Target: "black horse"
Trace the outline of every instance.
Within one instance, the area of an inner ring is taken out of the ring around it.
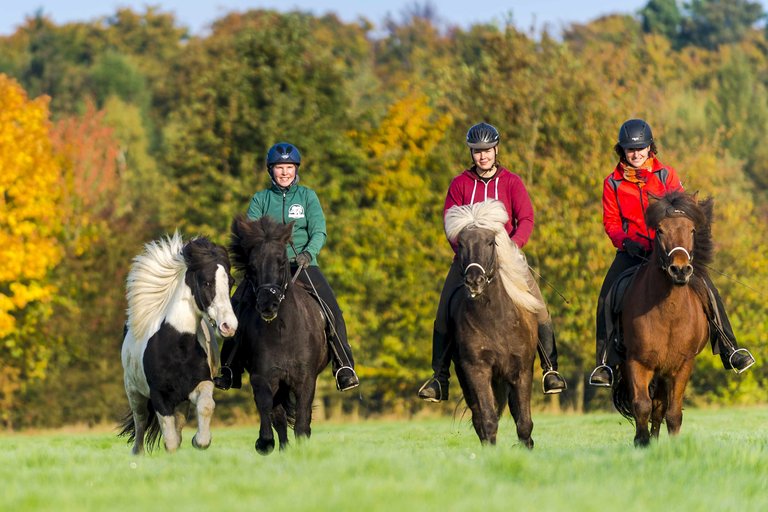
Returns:
[[[464,276],[464,287],[457,292],[451,307],[454,343],[453,358],[458,379],[471,412],[473,424],[481,443],[495,444],[499,419],[506,404],[509,408],[516,424],[518,439],[527,448],[533,447],[530,401],[537,340],[537,324],[535,312],[544,305],[531,293],[527,284],[527,264],[521,252],[510,239],[505,229],[508,214],[502,202],[493,200],[485,202],[451,208],[445,216],[445,228],[448,239],[458,242],[458,256]]]
[[[281,450],[288,446],[287,427],[292,424],[297,440],[311,436],[311,415],[318,374],[328,365],[330,358],[325,330],[326,321],[319,303],[304,287],[293,283],[286,248],[292,237],[293,223],[281,224],[266,216],[254,221],[239,215],[232,223],[230,248],[235,268],[245,274],[240,286],[249,287],[241,294],[240,319],[241,354],[252,385],[255,403],[260,415],[260,431],[255,447],[262,456],[271,453],[275,444],[272,427],[276,430]]]

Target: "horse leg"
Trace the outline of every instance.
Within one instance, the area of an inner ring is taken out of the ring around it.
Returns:
[[[165,446],[167,452],[174,453],[178,448],[180,444],[180,440],[176,428],[175,414],[164,415],[158,412],[156,412],[158,418]]]
[[[285,409],[283,405],[278,405],[273,409],[272,418],[272,425],[277,433],[279,444],[279,450],[282,451],[286,449],[289,445],[288,430],[288,423]]]
[[[146,431],[146,427],[149,422],[148,398],[136,392],[130,392],[128,396],[129,405],[131,409],[134,423],[134,443],[132,449],[132,455],[140,455],[144,453],[144,439]]]
[[[522,445],[529,449],[533,448],[534,442],[531,436],[533,428],[533,424],[530,405],[532,390],[532,372],[521,372],[518,376],[517,382],[512,383],[510,392],[508,396],[508,402],[510,411],[515,421],[517,436]]]
[[[652,378],[652,373],[634,361],[628,361],[625,368],[627,373],[626,377],[628,382],[632,399],[632,408],[636,429],[636,434],[634,440],[635,446],[642,447],[648,446],[650,442],[650,433],[648,427],[650,417],[652,409],[652,402],[649,394],[648,387]]]
[[[658,439],[661,425],[667,410],[668,400],[667,382],[666,379],[658,379],[653,395],[652,400],[651,427],[651,435],[654,439]]]
[[[182,430],[186,423],[186,412],[188,408],[187,402],[180,404],[175,408],[174,413],[175,423],[177,435],[181,445],[182,439]]]
[[[476,432],[482,444],[496,444],[496,440],[498,425],[498,415],[491,383],[491,368],[466,366],[463,371],[471,398],[467,402],[472,412],[472,421]]]
[[[669,397],[669,406],[666,416],[667,428],[669,436],[674,436],[679,433],[682,423],[682,406],[684,393],[693,368],[693,360],[687,362],[673,378],[670,388]]]
[[[211,438],[210,424],[215,407],[215,403],[212,396],[214,385],[212,381],[201,381],[189,396],[190,401],[196,407],[197,425],[198,423],[197,431],[192,440],[192,444],[195,448],[202,449],[206,449],[210,446]]]
[[[273,413],[273,395],[271,387],[264,377],[257,375],[251,375],[251,382],[255,403],[260,416],[260,425],[259,436],[255,444],[255,448],[260,455],[268,455],[273,451],[275,444],[272,427],[271,420]]]
[[[311,434],[312,405],[315,393],[315,378],[307,378],[300,384],[296,394],[296,417],[294,427],[294,433],[297,440],[301,440],[302,438],[309,439]]]

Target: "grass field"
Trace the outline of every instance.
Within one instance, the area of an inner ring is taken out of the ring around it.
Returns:
[[[182,449],[172,456],[160,450],[143,457],[130,457],[128,446],[111,432],[15,434],[0,435],[0,511],[206,511],[221,512],[251,510],[288,511],[512,511],[768,511],[768,408],[712,410],[686,410],[681,436],[671,441],[664,432],[660,441],[644,451],[632,447],[633,427],[617,414],[563,415],[534,414],[534,450],[529,452],[515,445],[514,426],[508,416],[502,420],[497,447],[481,447],[467,417],[411,421],[368,421],[351,424],[316,423],[311,441],[265,458],[254,451],[257,426],[215,428],[212,448],[201,453],[190,446],[193,430],[186,430]]]

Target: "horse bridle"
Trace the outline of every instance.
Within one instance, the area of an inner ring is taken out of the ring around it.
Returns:
[[[480,263],[472,262],[467,265],[464,269],[462,273],[462,277],[465,278],[470,268],[474,267],[478,267],[482,274],[482,276],[485,280],[485,284],[487,285],[491,283],[495,276],[495,275],[493,270],[495,266],[496,254],[495,248],[492,254],[492,258],[489,265],[490,271],[486,271],[486,270]]]
[[[659,255],[661,269],[665,272],[668,270],[671,257],[675,252],[680,251],[684,252],[688,260],[689,265],[693,263],[694,253],[693,248],[690,252],[682,246],[677,246],[668,251],[666,250],[657,229],[656,237],[655,238],[660,250],[660,257]],[[675,209],[673,213],[678,213],[687,216],[687,215],[684,211]]]
[[[274,283],[268,283],[256,286],[253,280],[250,280],[251,286],[253,290],[255,297],[257,297],[260,291],[265,290],[271,293],[276,296],[278,301],[278,305],[282,302],[285,297],[285,293],[287,289],[289,282],[284,273],[283,283],[279,285]]]

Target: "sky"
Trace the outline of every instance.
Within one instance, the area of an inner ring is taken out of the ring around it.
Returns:
[[[29,16],[40,10],[58,24],[76,21],[90,21],[113,14],[119,7],[127,7],[142,13],[146,5],[159,6],[162,11],[173,13],[179,24],[189,27],[194,34],[203,34],[211,22],[232,11],[243,11],[260,8],[287,11],[297,9],[319,15],[334,11],[343,21],[353,22],[363,16],[379,27],[387,15],[399,21],[405,9],[416,4],[417,0],[295,0],[273,1],[220,0],[9,0],[0,0],[0,35],[9,35]],[[504,22],[511,15],[515,26],[526,31],[532,27],[538,30],[545,24],[553,35],[559,33],[561,28],[572,23],[584,23],[605,14],[614,13],[635,14],[648,0],[521,0],[486,2],[477,5],[471,0],[432,0],[431,4],[436,7],[439,18],[448,25],[457,25],[465,28],[480,22]]]

